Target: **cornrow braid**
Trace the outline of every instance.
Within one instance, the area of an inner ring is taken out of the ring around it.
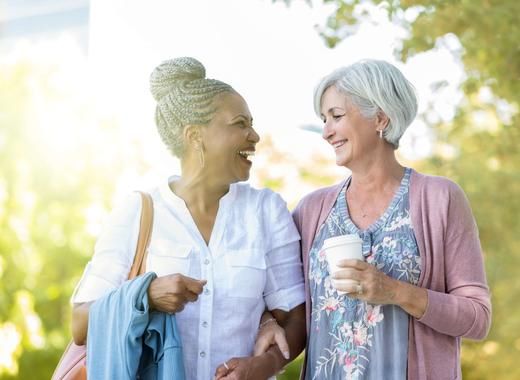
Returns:
[[[152,71],[150,78],[150,90],[157,103],[155,115],[155,121],[160,137],[171,152],[178,157],[182,157],[184,153],[183,129],[188,124],[205,125],[209,123],[216,109],[213,105],[214,97],[223,92],[234,92],[233,88],[227,84],[218,80],[205,78],[205,67],[197,60],[190,57],[182,57],[163,62]]]

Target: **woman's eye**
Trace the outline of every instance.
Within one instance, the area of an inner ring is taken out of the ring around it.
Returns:
[[[333,119],[337,120],[344,116],[345,115],[339,114],[341,115],[335,115],[331,116],[333,117]]]

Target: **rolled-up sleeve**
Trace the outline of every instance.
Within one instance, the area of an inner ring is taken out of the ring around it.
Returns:
[[[278,195],[271,192],[267,203],[268,207],[268,218],[266,218],[266,223],[265,230],[269,240],[269,250],[266,256],[267,278],[264,296],[268,309],[272,310],[277,309],[288,311],[305,302],[304,284],[300,246],[300,236],[294,224],[294,222],[287,208],[285,201]]]
[[[305,298],[302,267],[300,256],[300,246],[299,241],[297,241],[275,249],[267,254],[267,282],[264,295],[267,306],[269,310],[279,309],[284,311],[288,311],[305,302]]]
[[[71,299],[73,303],[89,302],[99,298],[108,292],[120,286],[127,278],[133,260],[139,229],[139,218],[141,207],[141,202],[139,194],[135,193],[129,196],[112,211],[96,243],[93,257],[86,266],[82,276],[75,289]]]

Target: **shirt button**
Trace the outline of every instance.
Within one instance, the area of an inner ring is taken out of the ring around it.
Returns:
[[[199,353],[200,357],[204,358],[206,355],[207,354],[203,351],[202,351]]]
[[[207,288],[204,289],[204,294],[207,295],[211,294],[210,293],[210,290]]]
[[[208,322],[207,321],[203,321],[205,322],[202,322],[202,326],[206,328],[208,326]]]
[[[204,262],[205,265],[207,265],[211,262],[210,261],[209,259],[205,259]]]

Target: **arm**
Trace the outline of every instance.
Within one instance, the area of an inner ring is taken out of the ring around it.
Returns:
[[[227,368],[223,365],[218,367],[215,374],[216,379],[228,380],[243,379],[250,380],[259,379],[264,380],[275,375],[282,370],[284,366],[297,357],[303,350],[306,344],[305,309],[304,303],[287,312],[276,310],[271,311],[275,319],[281,323],[285,332],[289,346],[290,353],[286,358],[277,345],[271,345],[267,350],[258,356],[239,358],[232,358],[226,362]],[[278,325],[273,322],[272,325]]]
[[[468,201],[461,187],[448,180],[444,190],[448,192],[446,207],[445,227],[442,234],[430,231],[432,250],[443,253],[444,263],[440,270],[444,270],[442,289],[436,288],[428,289],[428,303],[425,313],[419,321],[439,332],[452,336],[457,336],[475,339],[484,339],[488,332],[491,322],[491,305],[484,267],[483,257],[478,234],[478,229]],[[433,262],[433,269],[438,269]]]
[[[491,321],[491,307],[477,227],[470,208],[469,203],[461,189],[450,181],[446,187],[438,188],[439,192],[445,191],[449,193],[446,209],[445,224],[442,231],[437,231],[434,226],[427,239],[419,235],[430,246],[426,247],[437,256],[431,263],[430,274],[425,286],[434,288],[423,288],[389,278],[364,262],[343,261],[345,270],[338,272],[336,278],[353,279],[362,283],[363,291],[361,295],[355,294],[357,286],[335,286],[341,290],[352,292],[352,296],[375,303],[398,305],[425,325],[440,333],[455,337],[464,337],[474,339],[483,339],[487,334]],[[431,277],[437,277],[437,281],[432,284]],[[435,226],[439,225],[435,221],[427,224]],[[434,204],[443,203],[435,199]],[[442,218],[435,213],[434,217]]]
[[[148,297],[150,310],[158,310],[162,312],[172,313],[179,312],[183,310],[187,302],[195,302],[202,291],[206,281],[194,279],[180,274],[173,274],[171,275],[155,278],[150,284],[148,288]],[[75,344],[80,345],[85,344],[88,330],[89,310],[91,305],[94,301],[79,303],[74,304],[72,314],[72,333]]]
[[[259,356],[264,353],[273,345],[277,345],[285,358],[289,359],[290,355],[290,351],[286,336],[285,331],[279,324],[273,314],[267,310],[265,310],[261,318],[259,326],[258,333],[254,349],[254,356]]]
[[[336,289],[343,291],[348,292],[349,296],[375,304],[393,304],[399,306],[407,313],[416,318],[421,318],[425,312],[428,302],[428,294],[426,289],[411,284],[406,282],[400,281],[388,276],[372,265],[360,260],[343,260],[338,263],[343,269],[337,272],[333,275],[333,284]],[[340,283],[335,280],[353,280],[357,283]],[[362,292],[359,292],[358,283],[361,288]]]
[[[133,260],[139,229],[139,218],[141,206],[140,196],[136,193],[129,196],[118,206],[113,209],[96,243],[94,255],[85,268],[83,275],[76,288],[72,297],[73,304],[71,325],[73,339],[76,344],[81,345],[85,344],[88,330],[89,309],[92,303],[109,292],[119,287],[125,280]]]
[[[92,302],[73,304],[72,317],[72,335],[75,345],[84,345],[86,341],[88,326],[88,319],[89,309]]]
[[[287,364],[293,360],[302,352],[305,347],[306,341],[306,331],[305,308],[305,304],[301,304],[287,313],[280,310],[273,310],[272,312],[276,320],[285,331],[287,342],[289,346],[289,355],[288,357],[281,352],[279,346],[271,346],[266,352],[267,360],[272,362],[274,365],[274,371],[273,375],[277,373]]]
[[[265,334],[272,334],[272,329],[282,328],[289,347],[288,352],[284,355],[278,345],[272,345],[272,340],[269,336],[262,348],[257,347],[255,357],[233,358],[225,362],[229,369],[222,365],[217,368],[216,379],[265,379],[276,374],[289,362],[299,355],[306,345],[306,329],[303,278],[301,270],[301,262],[299,256],[299,242],[295,241],[286,245],[273,250],[267,256],[267,276],[268,280],[264,292],[264,298],[266,303],[277,323],[266,322],[271,318],[271,314],[265,312],[260,323],[265,323],[260,330],[260,339]],[[279,334],[275,330],[274,334]]]

